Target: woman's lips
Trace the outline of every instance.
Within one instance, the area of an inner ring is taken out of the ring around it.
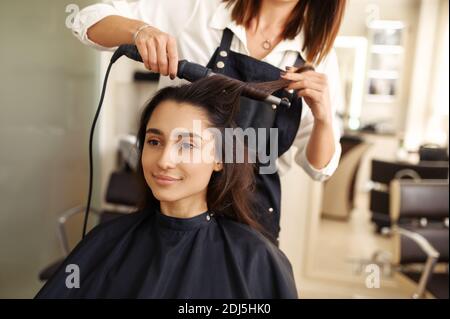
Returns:
[[[152,175],[156,182],[157,183],[164,186],[165,185],[171,185],[181,180],[181,178],[177,178],[169,176],[163,175],[156,175],[154,174]]]

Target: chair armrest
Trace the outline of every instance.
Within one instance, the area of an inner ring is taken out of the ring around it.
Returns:
[[[416,293],[411,296],[415,299],[422,298],[426,290],[427,284],[433,273],[434,268],[440,254],[429,242],[425,237],[420,234],[398,227],[394,231],[401,235],[402,235],[412,240],[421,248],[424,253],[428,256],[423,270],[421,275]]]
[[[63,251],[66,256],[70,253],[70,250],[68,242],[67,234],[64,226],[65,226],[66,221],[71,217],[77,214],[85,212],[86,208],[86,206],[81,205],[72,208],[65,211],[59,216],[57,228],[58,228],[58,235]],[[96,215],[100,215],[101,212],[91,207],[89,211],[93,213]]]

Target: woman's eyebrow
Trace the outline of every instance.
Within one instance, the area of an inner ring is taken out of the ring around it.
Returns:
[[[162,131],[158,129],[154,128],[149,128],[146,130],[146,134],[151,133],[158,135],[163,135]]]
[[[176,137],[189,137],[193,138],[196,137],[200,139],[201,140],[203,140],[201,136],[197,134],[190,132],[176,132]]]
[[[185,137],[189,137],[193,138],[195,137],[201,139],[199,140],[203,140],[203,138],[199,135],[191,132],[185,131],[178,131],[174,133],[174,137],[181,138]],[[158,129],[154,128],[149,128],[146,130],[146,134],[153,133],[151,134],[159,135],[163,136],[164,135],[162,131]]]

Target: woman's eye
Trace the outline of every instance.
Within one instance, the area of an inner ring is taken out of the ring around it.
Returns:
[[[195,147],[195,145],[191,143],[186,142],[182,142],[184,143],[181,143],[181,147],[184,149],[194,149]]]
[[[158,140],[154,139],[150,139],[146,142],[151,146],[159,146],[160,144],[160,143]]]

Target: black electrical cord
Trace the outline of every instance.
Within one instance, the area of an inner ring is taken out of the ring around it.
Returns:
[[[96,111],[93,122],[91,127],[89,141],[89,186],[88,197],[87,201],[83,227],[82,238],[84,238],[86,234],[89,213],[90,209],[92,193],[93,181],[93,156],[92,152],[93,146],[93,139],[96,123],[98,119],[105,94],[107,82],[112,65],[115,62],[111,59],[109,64],[105,75],[99,104]]]
[[[112,65],[122,56],[125,55],[131,59],[142,62],[141,58],[136,47],[132,45],[121,45],[114,53],[110,60],[109,64],[106,71],[103,83],[100,99],[94,118],[91,128],[90,132],[89,143],[89,187],[88,196],[84,218],[83,228],[82,233],[82,240],[86,236],[87,226],[91,203],[92,196],[93,180],[93,156],[92,152],[93,146],[93,140],[95,129],[96,124],[100,113],[104,98],[106,90],[107,82]]]

